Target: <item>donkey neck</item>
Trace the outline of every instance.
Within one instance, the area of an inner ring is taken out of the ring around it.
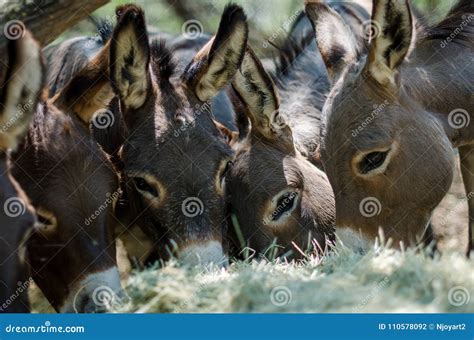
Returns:
[[[474,59],[474,49],[453,43],[449,48],[442,49],[438,40],[422,42],[410,57],[408,63],[401,70],[402,87],[404,92],[421,105],[423,109],[434,113],[434,115],[443,122],[448,135],[452,135],[453,144],[457,146],[474,142],[474,122],[460,125],[456,123],[454,115],[462,115],[467,121],[474,120],[474,101],[472,95],[474,88],[471,82],[474,77],[474,68],[471,63]]]

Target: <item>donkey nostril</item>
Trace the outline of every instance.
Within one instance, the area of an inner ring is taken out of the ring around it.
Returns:
[[[182,263],[188,265],[194,266],[215,264],[221,267],[226,267],[228,264],[228,259],[224,254],[221,242],[215,241],[206,241],[208,242],[197,243],[187,246],[180,250],[178,256]]]

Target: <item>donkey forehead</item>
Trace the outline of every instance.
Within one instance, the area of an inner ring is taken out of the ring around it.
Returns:
[[[166,131],[160,131],[153,134],[138,136],[134,139],[127,142],[124,151],[124,158],[126,170],[128,172],[144,171],[158,174],[165,172],[169,169],[182,169],[182,171],[191,166],[195,166],[205,170],[214,169],[216,164],[227,158],[230,158],[232,154],[231,148],[220,138],[213,133],[206,130],[197,123],[189,123],[191,124],[173,125],[169,125]]]

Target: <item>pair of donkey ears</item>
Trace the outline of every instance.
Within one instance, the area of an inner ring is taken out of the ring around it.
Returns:
[[[366,67],[373,78],[383,85],[394,84],[397,68],[401,63],[408,52],[412,39],[413,24],[409,5],[406,0],[373,0],[372,19],[368,22],[364,23],[366,32],[366,38],[370,38],[369,56],[366,63]],[[316,37],[316,41],[328,71],[330,78],[334,81],[338,79],[341,73],[347,66],[360,60],[362,54],[361,47],[352,31],[341,16],[327,5],[313,0],[306,0],[305,11],[313,26]]]
[[[110,70],[113,88],[128,109],[136,109],[143,105],[149,93],[151,82],[149,69],[150,51],[144,13],[141,9],[133,5],[127,5],[118,9],[118,23],[111,40],[110,58],[111,62]],[[234,5],[229,5],[224,10],[216,36],[209,41],[196,55],[186,69],[183,75],[183,79],[201,101],[207,101],[217,94],[231,79],[240,65],[247,42],[248,34],[248,29],[246,17],[241,7]]]

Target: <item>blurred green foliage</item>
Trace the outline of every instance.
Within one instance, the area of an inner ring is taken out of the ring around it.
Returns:
[[[219,23],[220,16],[225,6],[230,1],[224,0],[138,0],[134,1],[126,0],[112,0],[109,4],[96,11],[94,15],[114,24],[115,20],[115,10],[116,6],[132,2],[142,7],[145,11],[148,24],[158,31],[174,34],[181,34],[186,20],[193,19],[199,21],[204,31],[211,33],[215,32]],[[260,44],[273,36],[278,32],[276,41],[282,38],[282,28],[287,29],[296,17],[295,13],[303,9],[304,0],[234,0],[233,2],[239,4],[244,8],[249,19],[250,27],[250,36],[252,43],[258,41]],[[412,4],[425,18],[428,23],[437,22],[449,9],[456,0],[413,0]],[[94,27],[90,22],[85,21],[77,25],[61,36],[60,40],[79,35],[92,35],[96,34]],[[186,12],[187,17],[178,14],[177,3]],[[370,6],[371,0],[360,0],[355,2]]]

